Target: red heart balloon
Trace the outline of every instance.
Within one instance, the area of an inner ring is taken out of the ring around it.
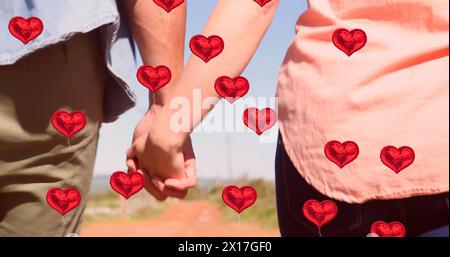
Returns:
[[[81,196],[78,190],[75,188],[62,189],[58,188],[51,188],[47,193],[46,198],[48,205],[57,211],[62,215],[64,215],[79,205],[81,200]]]
[[[253,0],[260,5],[262,7],[268,3],[272,1],[273,0]]]
[[[365,32],[360,29],[354,29],[350,31],[343,28],[339,28],[333,33],[332,40],[335,46],[349,56],[350,56],[355,52],[359,50],[364,47],[367,41],[367,37]]]
[[[378,221],[374,223],[373,223],[370,230],[372,234],[373,233],[376,234],[380,237],[404,237],[406,233],[406,230],[403,224],[395,221],[388,224],[386,222],[382,221]]]
[[[249,128],[256,132],[259,136],[260,135],[264,132],[272,127],[276,122],[277,116],[275,111],[270,108],[266,108],[259,110],[256,108],[249,108],[244,111],[243,118],[244,124]]]
[[[120,194],[126,199],[130,198],[133,195],[140,191],[144,186],[144,179],[143,175],[137,172],[132,172],[128,173],[128,174],[122,171],[117,171],[112,174],[110,178],[110,184],[113,189]]]
[[[177,7],[184,3],[184,0],[153,0],[155,4],[156,4],[162,8],[168,13]]]
[[[59,110],[54,113],[52,117],[52,123],[54,128],[65,136],[69,139],[74,135],[80,131],[85,127],[87,120],[85,115],[83,112],[77,111],[68,112],[63,110]]]
[[[212,59],[217,56],[223,51],[224,47],[224,42],[221,37],[214,35],[207,37],[200,35],[195,35],[190,41],[189,45],[192,52],[194,54],[200,58],[206,63]]]
[[[171,79],[171,72],[169,68],[165,66],[158,66],[154,68],[148,65],[142,65],[137,71],[137,78],[140,83],[154,93],[159,89],[163,87],[169,83]]]
[[[390,168],[397,174],[404,169],[413,163],[415,156],[413,149],[407,146],[403,146],[398,149],[393,146],[385,146],[381,152],[380,157],[383,163]]]
[[[338,212],[337,205],[333,201],[327,200],[320,202],[314,199],[310,199],[304,203],[303,208],[303,213],[306,218],[313,223],[320,229],[324,225],[328,223],[333,220],[336,216]]]
[[[42,33],[43,29],[43,23],[39,18],[35,17],[31,17],[27,19],[17,16],[11,19],[8,27],[11,34],[25,44],[26,44],[37,37]]]
[[[356,159],[359,153],[359,149],[357,144],[352,141],[348,141],[341,143],[335,140],[333,140],[328,142],[325,146],[324,151],[327,158],[338,166],[342,169],[346,165]]]
[[[224,202],[238,213],[240,213],[247,208],[254,204],[257,198],[257,192],[253,187],[249,186],[245,186],[240,188],[233,185],[231,185],[224,188],[222,194],[222,198]]]
[[[218,78],[215,82],[215,89],[217,93],[231,103],[232,103],[247,93],[249,89],[249,83],[247,79],[243,77],[237,77],[233,79],[230,79],[232,78],[225,76],[223,76]]]

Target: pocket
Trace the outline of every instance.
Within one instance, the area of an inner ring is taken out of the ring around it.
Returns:
[[[283,196],[286,202],[286,210],[295,221],[295,223],[317,235],[319,235],[319,229],[303,215],[303,204],[307,201],[311,199],[319,201],[330,200],[337,204],[338,212],[336,217],[328,223],[322,226],[321,230],[322,236],[352,236],[357,229],[361,227],[362,223],[362,213],[361,206],[357,204],[350,204],[332,199],[320,193],[313,187],[307,183],[294,166],[288,156],[283,147],[283,148],[280,152],[280,168],[278,172],[281,172],[280,176],[283,189]]]

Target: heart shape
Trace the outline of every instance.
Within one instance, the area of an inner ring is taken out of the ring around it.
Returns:
[[[224,188],[222,194],[222,198],[224,202],[238,213],[240,213],[249,207],[254,204],[257,198],[257,192],[253,187],[249,186],[244,186],[240,188],[233,185],[231,185]]]
[[[59,110],[54,113],[52,117],[52,123],[54,128],[65,136],[69,139],[74,135],[80,131],[85,127],[87,120],[85,115],[83,112],[77,111],[68,112],[64,110]]]
[[[8,27],[11,34],[25,44],[38,37],[42,33],[43,29],[43,23],[39,18],[35,17],[31,17],[27,19],[17,16],[12,18],[9,22],[9,26]]]
[[[215,82],[215,89],[217,93],[231,103],[232,103],[247,93],[249,89],[249,83],[247,79],[243,77],[238,77],[231,79],[232,78],[225,76],[223,76],[218,78]]]
[[[169,68],[165,66],[160,66],[154,67],[147,65],[142,65],[137,71],[137,78],[140,83],[154,93],[159,89],[163,87],[169,83],[171,79],[171,72]]]
[[[333,201],[327,200],[320,202],[314,199],[310,199],[304,203],[303,208],[303,213],[306,218],[313,223],[320,229],[323,226],[331,221],[337,216],[338,210],[337,205]]]
[[[48,205],[57,211],[63,216],[73,209],[77,207],[80,203],[81,199],[81,195],[77,189],[75,188],[59,189],[61,188],[51,188],[47,193],[46,198]]]
[[[406,230],[403,224],[395,221],[388,224],[386,222],[382,221],[378,221],[374,223],[373,223],[370,230],[372,234],[373,233],[376,234],[380,237],[404,237],[406,233]]]
[[[356,159],[359,153],[359,149],[357,144],[352,141],[348,141],[341,143],[335,140],[333,140],[328,142],[325,146],[324,151],[327,158],[338,166],[342,169],[346,165]]]
[[[412,164],[415,158],[415,154],[413,149],[407,146],[403,146],[397,149],[396,147],[392,146],[385,146],[380,153],[380,157],[383,163],[391,169],[397,174],[401,171],[407,167]]]
[[[273,0],[253,0],[260,5],[262,7],[268,3],[272,1]]]
[[[350,57],[353,53],[359,50],[364,47],[367,41],[367,35],[363,30],[359,29],[354,29],[350,31],[343,28],[339,28],[333,33],[332,40],[335,46],[346,54]]]
[[[156,4],[162,8],[168,13],[177,7],[184,3],[184,0],[153,0],[155,4]]]
[[[276,122],[277,116],[275,111],[270,108],[266,108],[259,110],[256,108],[248,108],[244,111],[243,118],[244,124],[249,128],[256,132],[259,136],[260,135],[264,132],[272,127]]]
[[[128,174],[122,171],[117,171],[112,174],[110,178],[110,184],[113,189],[120,194],[126,199],[130,198],[133,195],[140,191],[144,186],[144,179],[143,175],[137,172],[132,172],[128,173]]]
[[[189,45],[192,52],[194,54],[200,58],[206,63],[212,59],[217,56],[223,51],[224,47],[224,42],[220,36],[214,35],[207,37],[200,35],[195,35],[190,41]]]

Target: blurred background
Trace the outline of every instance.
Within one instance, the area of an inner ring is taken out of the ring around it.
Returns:
[[[114,172],[120,170],[126,171],[125,160],[125,151],[130,145],[134,126],[148,108],[148,90],[143,87],[135,87],[138,98],[137,106],[120,117],[118,121],[111,124],[104,124],[101,130],[93,181],[85,215],[81,236],[278,236],[274,180],[274,164],[278,127],[275,126],[260,137],[246,129],[242,121],[242,113],[246,106],[237,107],[222,101],[209,116],[224,117],[223,122],[233,122],[234,132],[206,132],[199,127],[192,135],[193,145],[197,157],[198,183],[196,188],[190,192],[186,200],[168,200],[162,203],[155,200],[143,190],[126,201],[109,187],[109,176]],[[243,74],[250,82],[250,90],[247,96],[259,99],[256,105],[260,108],[268,106],[275,108],[276,103],[270,100],[275,94],[278,71],[288,47],[293,39],[295,31],[295,24],[299,16],[306,8],[306,0],[282,0],[273,23],[251,62]],[[238,186],[251,185],[258,191],[258,199],[255,204],[239,215],[221,201],[222,188],[230,184]],[[188,10],[186,44],[186,60],[190,54],[188,44],[190,37],[201,33],[210,13],[214,7],[216,0],[187,0]]]

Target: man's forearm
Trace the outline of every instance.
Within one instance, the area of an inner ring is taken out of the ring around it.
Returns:
[[[172,78],[170,83],[156,92],[156,101],[161,102],[165,102],[166,95],[171,90],[171,86],[177,79],[183,69],[184,61],[185,27],[186,29],[186,5],[185,3],[168,13],[158,6],[151,0],[121,0],[121,5],[127,17],[128,23],[137,42],[144,64],[153,66],[153,67],[161,65],[167,66],[171,70]]]

